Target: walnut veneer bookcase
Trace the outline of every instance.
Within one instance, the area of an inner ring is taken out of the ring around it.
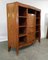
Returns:
[[[27,5],[17,2],[13,2],[15,3],[8,3],[7,6],[7,17],[8,31],[8,50],[10,51],[11,48],[16,48],[16,51],[18,55],[18,53],[20,48],[31,45],[36,42],[37,39],[40,43],[40,14],[41,10],[37,8]]]

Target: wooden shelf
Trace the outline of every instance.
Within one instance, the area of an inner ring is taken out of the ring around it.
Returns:
[[[19,34],[19,37],[26,36],[26,34]]]
[[[20,26],[18,27],[27,27],[24,25]]]
[[[19,18],[28,18],[25,16],[19,16]]]
[[[20,43],[19,46],[19,48],[25,47],[33,44],[31,43],[29,43],[25,42],[27,43],[23,42],[25,43]]]
[[[20,42],[22,43],[19,43],[19,48],[27,46],[28,44],[24,42]]]

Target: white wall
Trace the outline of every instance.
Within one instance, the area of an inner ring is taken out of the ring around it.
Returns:
[[[45,1],[39,0],[41,1],[37,0],[2,0],[2,2],[0,4],[0,41],[4,41],[8,40],[7,37],[7,17],[6,13],[7,15],[6,6],[7,3],[19,1],[19,2],[33,6],[38,8],[41,9],[41,38],[45,38],[46,36],[46,31],[45,18],[45,14],[48,13],[48,5],[47,1]]]

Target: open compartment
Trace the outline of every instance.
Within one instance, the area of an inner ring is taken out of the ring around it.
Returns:
[[[40,31],[40,25],[39,25],[37,26],[36,27],[36,31]]]
[[[20,16],[19,21],[19,26],[26,26],[26,18],[21,18]]]
[[[40,24],[40,19],[36,19],[36,25]]]
[[[23,37],[19,37],[19,41],[20,45],[22,45],[26,43],[27,42],[26,38],[27,40],[26,36],[21,36]]]
[[[40,11],[36,11],[36,17],[40,17]]]
[[[26,8],[19,6],[19,16],[26,16]]]
[[[31,9],[28,9],[28,13],[33,14],[35,14],[35,10]]]
[[[36,32],[36,38],[39,38],[40,34],[40,32]]]
[[[20,27],[19,30],[19,34],[22,35],[26,33],[26,27]]]

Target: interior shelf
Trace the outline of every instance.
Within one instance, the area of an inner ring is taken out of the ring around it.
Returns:
[[[26,18],[26,16],[19,16],[19,18]]]
[[[26,8],[19,6],[19,16],[26,16]]]
[[[29,45],[31,45],[27,43],[27,39],[25,35],[24,37],[20,37],[19,40],[19,48],[24,47]]]
[[[26,34],[20,34],[19,37],[27,36],[26,35]]]
[[[18,26],[21,27],[26,27],[26,25],[22,25],[24,26]]]

